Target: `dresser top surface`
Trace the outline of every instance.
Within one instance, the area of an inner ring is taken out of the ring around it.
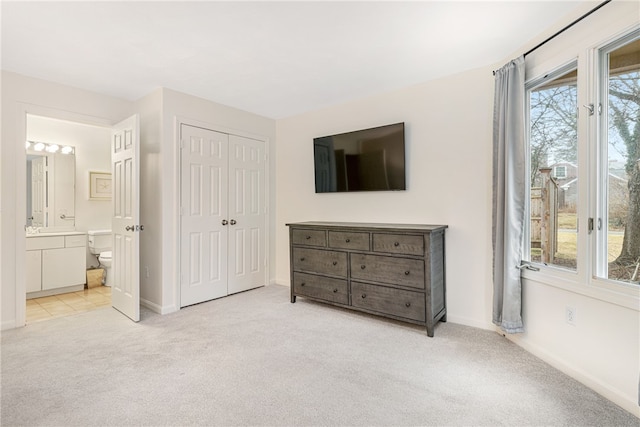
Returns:
[[[369,223],[347,222],[336,222],[314,221],[310,221],[308,222],[288,223],[287,226],[292,227],[318,228],[329,229],[333,228],[338,229],[343,229],[347,228],[352,229],[359,229],[373,231],[409,231],[432,232],[447,229],[447,225],[408,224],[384,223]]]

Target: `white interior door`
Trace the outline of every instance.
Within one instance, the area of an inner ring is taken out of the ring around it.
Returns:
[[[32,184],[31,192],[32,216],[32,221],[31,225],[35,227],[44,227],[45,225],[44,221],[46,214],[46,205],[47,171],[47,156],[42,156],[32,160],[31,180]]]
[[[266,278],[265,251],[265,190],[264,186],[265,163],[264,142],[230,134],[229,139],[229,233],[229,270],[228,293],[232,294],[265,285]]]
[[[139,197],[139,116],[135,115],[113,126],[111,159],[112,163],[112,206],[113,210],[112,223],[113,246],[112,269],[113,276],[112,293],[112,306],[133,320],[138,322],[140,318],[139,301],[140,297],[139,282],[139,234],[141,230],[140,220]]]
[[[227,295],[227,270],[228,222],[227,214],[228,194],[228,169],[227,156],[229,135],[183,124],[181,128],[181,240],[180,260],[181,278],[181,307],[209,300]]]

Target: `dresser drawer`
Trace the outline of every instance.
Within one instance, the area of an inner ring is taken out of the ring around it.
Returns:
[[[375,233],[373,236],[373,251],[378,252],[423,256],[424,254],[424,237],[420,235],[403,235],[391,234]]]
[[[294,271],[298,271],[325,274],[340,277],[347,277],[347,253],[315,249],[301,248],[293,248],[293,267]]]
[[[363,250],[370,251],[370,234],[362,232],[345,232],[329,231],[329,247],[333,248],[346,249]]]
[[[426,320],[425,297],[423,293],[408,291],[386,287],[357,282],[351,282],[352,306],[380,313],[423,322]]]
[[[336,303],[344,304],[348,304],[348,288],[346,279],[337,279],[296,272],[293,274],[293,290],[295,294],[324,300]]]
[[[292,229],[292,244],[297,245],[301,245],[323,247],[327,247],[326,232],[323,230],[316,230],[296,229]]]
[[[425,287],[424,264],[424,260],[390,257],[378,255],[358,254],[352,253],[350,262],[351,270],[351,277],[355,279],[379,282],[422,289]]]

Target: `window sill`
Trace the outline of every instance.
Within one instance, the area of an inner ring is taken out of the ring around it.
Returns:
[[[523,280],[534,282],[544,285],[554,287],[559,289],[617,305],[640,312],[640,286],[629,284],[622,284],[600,279],[590,278],[587,283],[581,283],[577,273],[548,267],[543,265],[532,264],[541,269],[538,271],[523,270],[521,276]]]

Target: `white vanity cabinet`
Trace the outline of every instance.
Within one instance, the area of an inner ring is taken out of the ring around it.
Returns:
[[[42,250],[26,250],[26,292],[28,293],[40,291],[42,290],[41,276],[42,272]]]
[[[86,233],[74,232],[72,233],[56,233],[32,235],[27,237],[26,246],[27,250],[26,265],[26,291],[29,297],[35,297],[83,289],[86,279]]]

